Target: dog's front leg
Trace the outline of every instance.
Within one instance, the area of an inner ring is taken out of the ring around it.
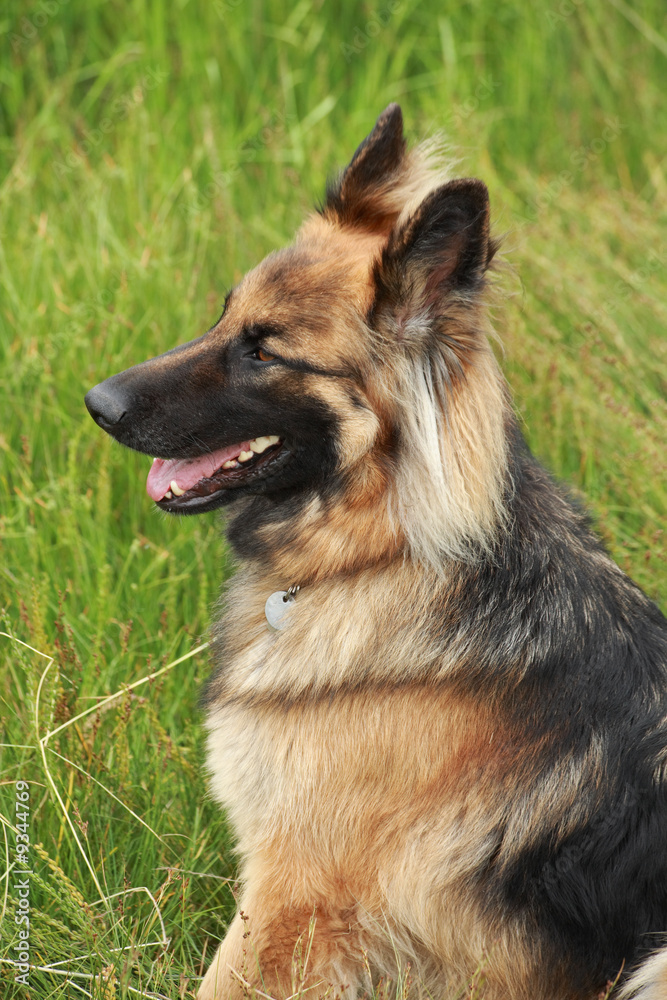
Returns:
[[[196,1000],[240,1000],[249,993],[246,983],[257,982],[257,963],[251,946],[248,941],[245,915],[242,910],[231,923],[225,937],[219,946],[202,982]]]
[[[239,914],[234,919],[205,976],[197,1000],[244,1000],[255,990],[278,1000],[284,1000],[307,990],[309,1000],[338,997],[356,997],[360,987],[371,986],[364,959],[362,936],[356,925],[353,908],[316,905],[278,908],[270,912],[257,906],[252,898],[245,897]]]

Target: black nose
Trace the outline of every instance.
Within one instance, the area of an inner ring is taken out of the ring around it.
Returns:
[[[112,430],[121,422],[126,412],[126,405],[122,396],[116,394],[107,387],[106,383],[101,383],[90,390],[85,397],[85,403],[89,412],[98,425],[106,431]]]

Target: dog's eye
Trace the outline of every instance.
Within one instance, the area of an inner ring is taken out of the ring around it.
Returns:
[[[257,347],[252,353],[251,356],[256,360],[263,362],[268,362],[276,360],[275,356],[267,352],[261,347]]]

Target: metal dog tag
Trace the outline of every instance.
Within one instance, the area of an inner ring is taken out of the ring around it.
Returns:
[[[270,629],[274,631],[278,631],[285,627],[293,604],[295,600],[294,594],[287,591],[279,591],[271,594],[268,598],[265,605],[265,616]]]

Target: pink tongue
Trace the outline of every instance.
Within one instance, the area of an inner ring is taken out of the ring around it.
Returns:
[[[237,458],[241,452],[250,450],[249,441],[230,446],[193,459],[169,460],[155,459],[148,475],[146,486],[149,496],[156,501],[161,500],[170,488],[170,484],[174,479],[182,490],[188,490],[202,479],[211,477],[226,461]]]

